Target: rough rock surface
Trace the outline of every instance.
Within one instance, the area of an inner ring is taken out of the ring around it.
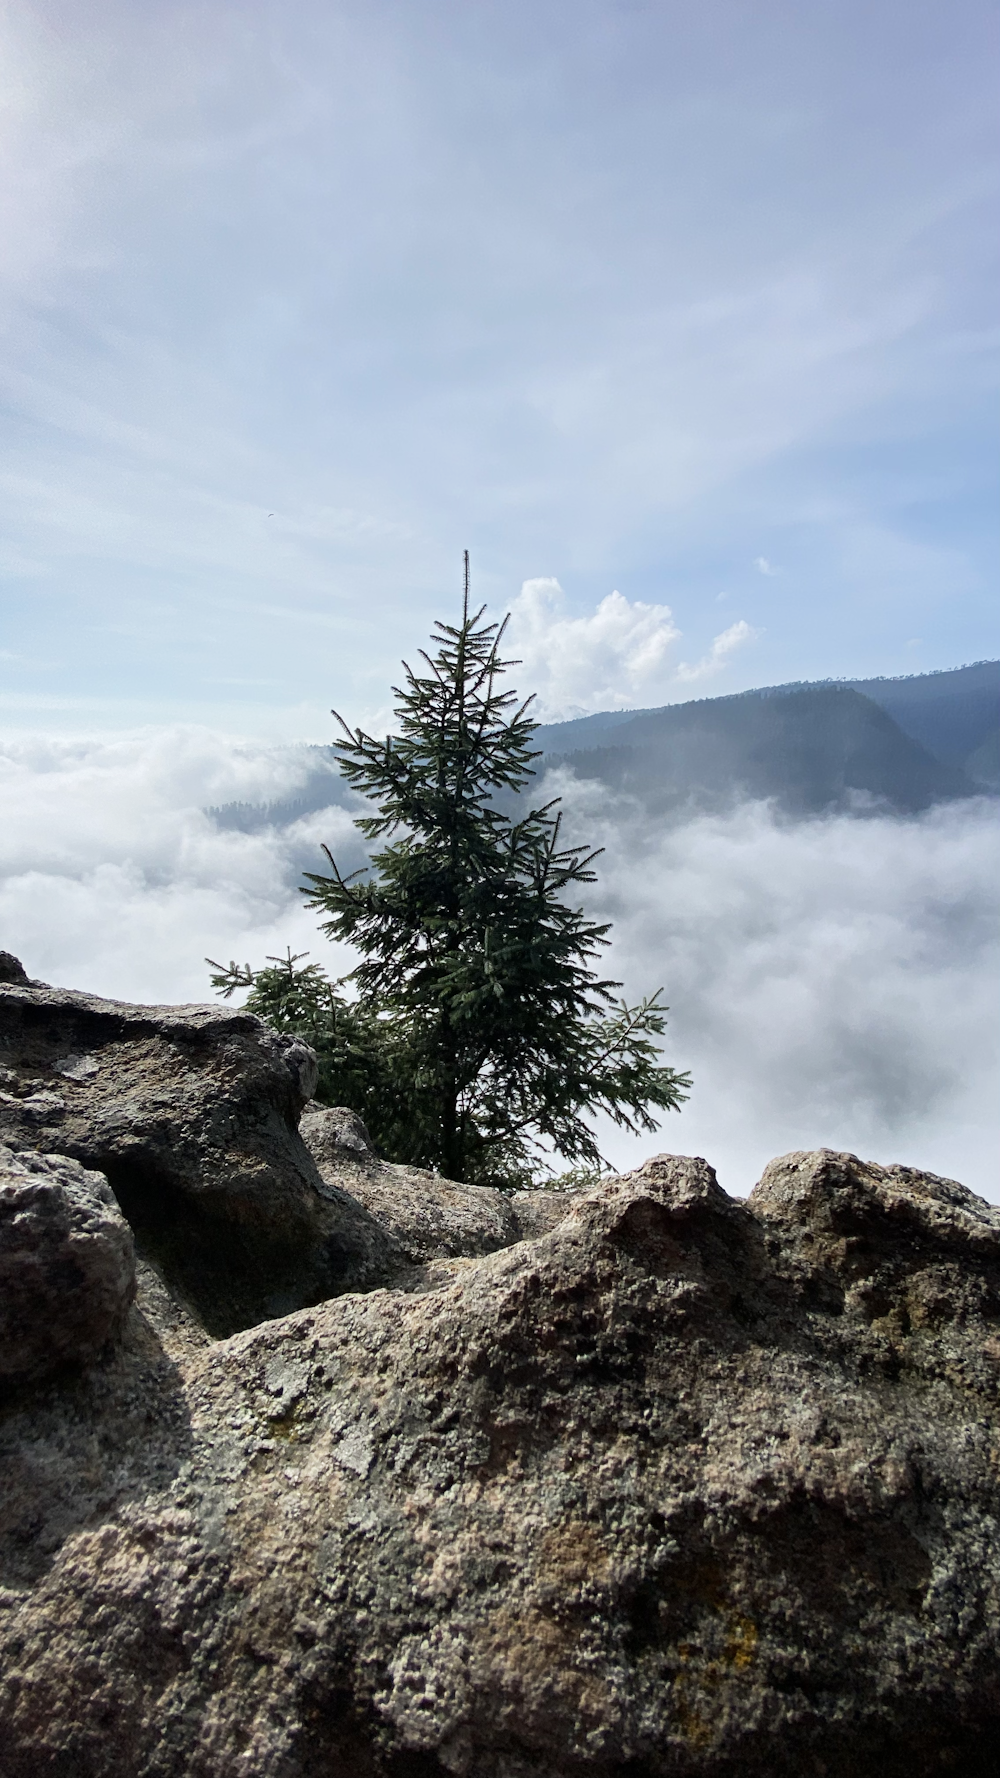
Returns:
[[[953,1183],[822,1152],[774,1163],[748,1206],[726,1199],[705,1162],[665,1156],[570,1203],[552,1232],[490,1255],[437,1261],[429,1288],[351,1294],[213,1343],[145,1270],[121,1347],[83,1377],[59,1381],[0,1420],[0,1745],[7,1778],[668,1778],[995,1777],[1000,1728],[1000,1214]]]
[[[136,1234],[138,1246],[214,1335],[222,1335],[337,1294],[389,1284],[442,1255],[490,1251],[547,1228],[564,1213],[565,1198],[524,1192],[511,1201],[498,1192],[455,1185],[419,1171],[385,1165],[372,1152],[362,1123],[349,1112],[312,1112],[306,1122],[321,1166],[299,1134],[299,1118],[316,1085],[315,1057],[304,1044],[273,1032],[251,1014],[216,1006],[133,1006],[29,981],[17,958],[0,952],[0,1140],[15,1148],[61,1153],[104,1172]]]
[[[399,1266],[390,1239],[369,1214],[344,1194],[327,1192],[297,1131],[299,1114],[316,1086],[315,1058],[305,1045],[272,1032],[250,1014],[213,1006],[141,1007],[17,979],[0,985],[0,1139],[14,1148],[58,1152],[105,1173],[137,1236],[140,1252],[152,1257],[214,1333],[225,1333],[333,1294],[387,1280]]]
[[[135,1294],[135,1252],[132,1234],[103,1175],[85,1170],[78,1163],[55,1155],[15,1154],[0,1146],[0,1384],[35,1381],[65,1365],[91,1362],[119,1328]]]
[[[19,959],[9,952],[0,950],[0,982],[20,983],[28,986],[28,979],[25,969]]]
[[[392,1237],[401,1261],[417,1266],[446,1257],[482,1255],[549,1231],[566,1215],[570,1200],[567,1194],[529,1190],[508,1196],[490,1188],[459,1184],[419,1169],[381,1161],[375,1154],[365,1124],[358,1114],[345,1108],[316,1108],[306,1110],[299,1126],[326,1185],[344,1190],[371,1212]]]

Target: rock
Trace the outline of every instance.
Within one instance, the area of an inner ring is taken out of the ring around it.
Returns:
[[[528,1191],[508,1196],[492,1188],[459,1184],[423,1170],[378,1160],[362,1118],[347,1108],[309,1108],[301,1119],[300,1131],[327,1186],[344,1191],[364,1207],[391,1236],[399,1265],[421,1266],[443,1258],[482,1255],[548,1231],[566,1215],[570,1199],[564,1194]]]
[[[214,1334],[223,1334],[334,1294],[388,1280],[400,1263],[389,1237],[357,1203],[325,1189],[297,1128],[298,1118],[316,1085],[316,1059],[304,1043],[270,1031],[253,1015],[217,1006],[142,1007],[18,980],[0,985],[0,1139],[13,1147],[60,1153],[105,1173],[145,1255],[153,1260]]]
[[[32,1153],[18,1154],[0,1146],[0,1384],[36,1382],[65,1365],[86,1363],[96,1358],[119,1327],[135,1294],[135,1254],[132,1236],[105,1178],[64,1157]]]
[[[453,1255],[487,1252],[543,1231],[562,1216],[567,1200],[554,1194],[520,1193],[513,1200],[496,1191],[455,1185],[417,1169],[394,1167],[377,1160],[361,1120],[346,1110],[309,1112],[303,1126],[317,1158],[301,1138],[298,1120],[317,1084],[316,1058],[303,1042],[271,1031],[252,1015],[219,1006],[134,1007],[18,979],[0,986],[0,1142],[64,1154],[106,1174],[136,1236],[140,1254],[149,1259],[216,1337],[335,1295],[407,1280],[411,1289],[421,1284],[415,1270]]]
[[[145,1274],[117,1357],[0,1420],[0,1730],[4,1778],[70,1773],[76,1778],[445,1778],[927,1778],[944,1772],[993,1778],[1000,1727],[1000,1281],[995,1212],[951,1181],[823,1153],[775,1162],[748,1206],[727,1199],[704,1161],[665,1156],[569,1202],[551,1232],[501,1251],[435,1262],[430,1288],[349,1294],[213,1343],[196,1336]]]
[[[28,978],[23,966],[19,959],[9,952],[0,950],[0,982],[5,982],[27,984]]]

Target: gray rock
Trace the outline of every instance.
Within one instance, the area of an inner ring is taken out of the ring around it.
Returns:
[[[4,1146],[0,1150],[0,1382],[36,1382],[69,1363],[84,1364],[96,1358],[120,1326],[137,1288],[133,1236],[104,1177],[60,1156],[33,1153],[15,1154]]]
[[[218,1006],[139,1007],[15,979],[0,984],[0,1139],[16,1148],[55,1151],[105,1173],[146,1257],[151,1258],[214,1334],[223,1334],[345,1290],[384,1282],[400,1264],[391,1241],[359,1203],[327,1191],[296,1126],[316,1082],[315,1057],[304,1043],[270,1031],[252,1015]]]
[[[375,1157],[362,1121],[349,1111],[313,1111],[297,1127],[318,1079],[314,1054],[302,1041],[270,1031],[254,1016],[218,1006],[141,1007],[17,980],[0,986],[0,1142],[65,1154],[106,1173],[140,1248],[211,1333],[219,1336],[347,1291],[366,1290],[407,1279],[410,1289],[423,1286],[418,1268],[453,1255],[488,1252],[542,1231],[564,1215],[566,1198],[525,1192],[512,1200],[495,1191],[452,1184],[420,1170],[390,1166]]]
[[[299,1127],[327,1187],[346,1193],[363,1206],[391,1236],[398,1266],[420,1266],[443,1258],[482,1255],[548,1231],[566,1215],[571,1200],[566,1195],[531,1191],[508,1196],[492,1188],[459,1184],[424,1170],[381,1161],[373,1150],[365,1124],[358,1114],[346,1108],[310,1108],[304,1114]]]
[[[28,978],[21,961],[11,953],[0,949],[0,981],[27,984]]]
[[[748,1206],[727,1199],[704,1161],[665,1156],[570,1202],[549,1234],[490,1254],[437,1261],[429,1288],[346,1295],[214,1343],[197,1339],[145,1275],[119,1357],[0,1420],[0,1730],[4,1778],[71,1772],[75,1778],[444,1778],[868,1778],[994,1777],[1000,1722],[1000,1285],[995,1212],[953,1182],[824,1153],[775,1162]]]

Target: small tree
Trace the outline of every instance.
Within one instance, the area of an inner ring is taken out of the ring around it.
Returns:
[[[341,771],[375,808],[356,823],[370,843],[385,842],[372,858],[373,872],[343,876],[327,847],[331,875],[307,873],[306,894],[328,936],[349,941],[362,957],[350,977],[359,997],[353,1009],[312,965],[297,973],[292,956],[257,977],[222,972],[214,981],[224,993],[250,979],[259,1012],[268,995],[286,1011],[297,996],[309,1017],[296,1027],[316,1042],[315,1007],[348,1044],[328,1077],[345,1079],[344,1099],[366,1113],[386,1152],[462,1180],[527,1184],[547,1151],[589,1168],[602,1161],[588,1114],[600,1110],[632,1132],[657,1128],[652,1110],[679,1109],[690,1078],[660,1064],[656,1042],[666,1024],[659,993],[631,1008],[613,997],[618,982],[598,979],[593,967],[610,930],[563,899],[568,890],[594,881],[595,852],[563,845],[555,800],[515,818],[503,808],[533,777],[531,699],[522,703],[498,682],[511,664],[499,655],[505,625],[485,624],[483,608],[470,615],[467,554],[462,623],[435,625],[436,648],[395,692],[398,733],[381,741],[341,723]]]
[[[245,1006],[272,1027],[301,1037],[315,1050],[318,1063],[317,1101],[349,1107],[363,1114],[379,1149],[395,1159],[409,1159],[423,1148],[413,1141],[422,1110],[412,1077],[412,1054],[403,1020],[388,1018],[367,1000],[348,1000],[340,990],[344,982],[332,982],[317,963],[302,963],[307,953],[292,954],[289,947],[285,958],[267,957],[266,966],[255,972],[250,965],[223,965],[210,958],[212,984],[226,999],[239,989],[250,989]]]

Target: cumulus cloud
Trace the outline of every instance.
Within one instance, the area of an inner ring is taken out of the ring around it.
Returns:
[[[740,619],[715,638],[709,650],[698,662],[673,664],[670,651],[681,636],[669,606],[627,600],[617,589],[602,600],[591,615],[570,616],[565,593],[556,579],[542,577],[526,581],[510,608],[509,639],[512,653],[522,661],[517,683],[536,692],[535,713],[544,721],[565,720],[602,710],[631,708],[668,701],[672,689],[710,678],[725,669],[735,651],[761,633]]]
[[[628,601],[617,589],[604,598],[591,616],[570,617],[564,591],[553,577],[527,580],[510,608],[509,638],[512,650],[523,662],[518,682],[535,690],[537,715],[546,720],[574,717],[600,710],[632,707],[664,688],[669,676],[669,650],[680,635],[668,606]]]
[[[738,620],[713,640],[710,650],[696,664],[679,663],[674,677],[677,684],[688,684],[712,677],[726,668],[733,653],[745,644],[755,639],[760,633],[743,620]]]
[[[791,824],[758,804],[657,829],[596,786],[553,774],[545,790],[564,793],[570,835],[607,846],[591,902],[615,924],[608,966],[634,996],[663,984],[671,1006],[668,1060],[695,1073],[693,1100],[655,1136],[632,1141],[607,1131],[606,1151],[623,1166],[658,1148],[707,1155],[729,1191],[745,1192],[774,1153],[822,1144],[931,1167],[993,1196],[997,1065],[994,1007],[1000,843],[991,801],[948,804],[918,819],[836,817]],[[202,729],[175,727],[86,742],[28,740],[0,748],[0,784],[6,845],[0,888],[0,946],[19,954],[31,974],[56,983],[141,1001],[207,1000],[212,996],[204,956],[259,962],[290,944],[344,974],[351,954],[327,945],[295,889],[303,869],[321,867],[321,841],[351,868],[362,858],[348,809],[333,806],[279,828],[247,833],[222,829],[204,812],[209,804],[293,800],[316,762],[307,750],[236,741]]]

